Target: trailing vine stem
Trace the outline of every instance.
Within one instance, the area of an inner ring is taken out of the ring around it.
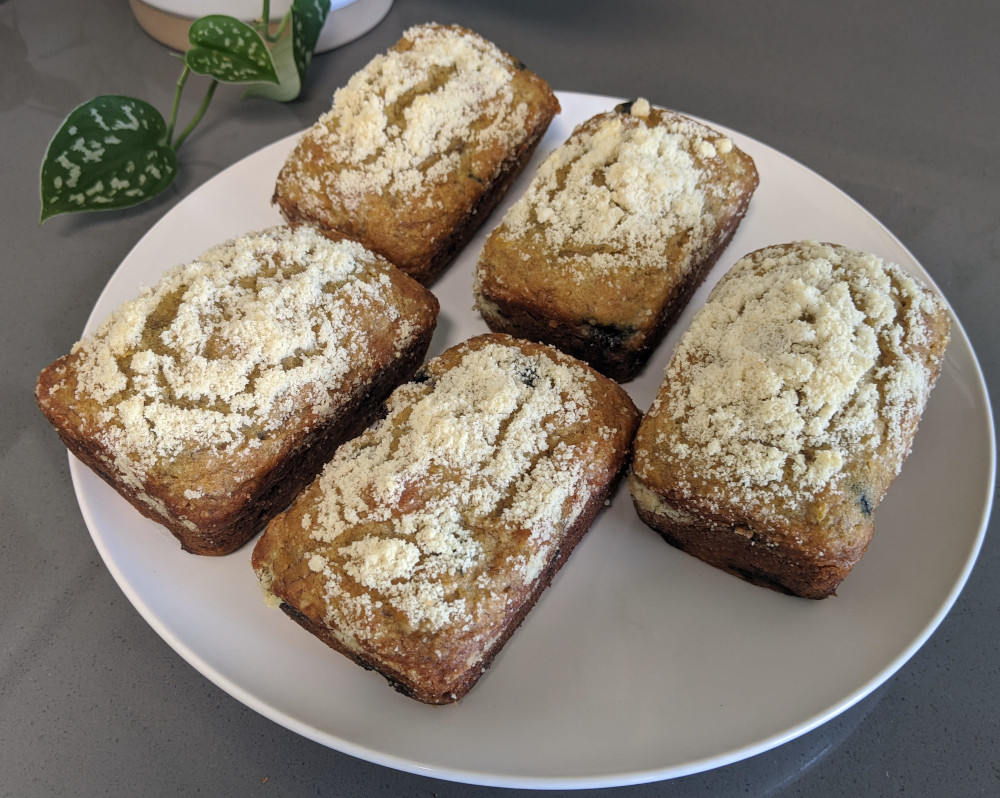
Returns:
[[[270,0],[263,0],[263,5],[262,14],[258,26],[258,31],[262,37],[272,44],[278,41],[284,33],[286,27],[290,21],[291,15],[287,14],[283,17],[278,27],[272,35],[270,32]]]
[[[185,129],[179,134],[177,138],[171,145],[175,152],[179,150],[180,147],[204,116],[213,98],[215,91],[220,82],[214,79],[210,83],[202,102],[195,115]],[[173,124],[173,115],[170,123]]]
[[[172,146],[171,142],[176,123],[180,102],[181,95],[185,84],[190,73],[190,69],[185,62],[181,73],[176,83],[173,101],[164,143]]]

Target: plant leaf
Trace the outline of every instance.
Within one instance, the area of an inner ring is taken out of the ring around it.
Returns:
[[[292,6],[290,10],[292,17],[291,21],[294,57],[300,83],[304,83],[304,78],[312,58],[319,37],[330,10],[330,0],[293,0]]]
[[[302,82],[294,60],[292,36],[285,34],[271,47],[271,54],[274,61],[279,80],[277,84],[264,82],[249,84],[244,96],[257,96],[281,102],[287,102],[295,99],[301,91]]]
[[[279,82],[273,60],[265,42],[258,32],[244,22],[226,15],[210,15],[196,20],[189,28],[189,40],[192,46],[185,55],[185,62],[193,72],[211,77],[223,83]]]
[[[286,32],[274,45],[271,50],[279,79],[278,85],[259,83],[248,88],[245,96],[258,96],[282,102],[286,102],[296,99],[299,95],[320,34],[330,9],[330,0],[294,0],[289,12],[290,18],[290,32]]]
[[[58,214],[78,211],[125,208],[141,203],[162,192],[173,180],[177,171],[176,154],[165,142],[166,124],[161,114],[150,104],[135,98],[104,94],[80,105],[69,114],[50,142],[41,168],[40,187],[42,206],[40,222]]]

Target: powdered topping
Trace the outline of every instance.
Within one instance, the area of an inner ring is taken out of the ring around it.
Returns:
[[[404,616],[413,628],[432,633],[447,625],[463,628],[480,616],[483,602],[499,602],[501,621],[505,597],[477,588],[530,583],[551,558],[560,533],[573,522],[588,497],[584,486],[592,442],[567,443],[588,421],[586,385],[595,377],[576,364],[522,352],[519,348],[490,342],[477,348],[465,347],[459,363],[439,372],[434,361],[425,368],[427,379],[399,388],[390,399],[387,418],[371,431],[341,448],[321,476],[322,497],[309,535],[323,546],[329,610],[339,627],[357,631],[367,625],[369,601],[383,602]],[[358,586],[364,587],[365,598],[358,598]],[[310,553],[313,570],[318,555]]]
[[[362,310],[381,315],[380,323],[393,323],[401,328],[399,346],[407,345],[409,335],[390,299],[387,266],[374,266],[374,257],[355,242],[333,242],[305,226],[255,233],[211,249],[193,263],[170,270],[157,285],[121,307],[103,323],[95,335],[75,345],[79,355],[77,395],[103,404],[101,434],[120,461],[130,462],[129,473],[144,471],[160,458],[172,458],[189,448],[231,451],[239,445],[258,445],[258,436],[282,426],[304,389],[320,416],[329,410],[330,391],[350,381],[352,369],[369,361],[368,334],[353,321]]]
[[[746,257],[720,282],[676,349],[654,412],[668,414],[679,426],[680,435],[666,442],[671,457],[678,458],[703,477],[725,483],[747,502],[767,502],[758,489],[794,502],[805,500],[840,480],[849,449],[863,447],[874,453],[884,447],[903,448],[914,406],[922,408],[930,388],[927,372],[914,349],[927,339],[924,315],[939,301],[896,266],[873,255],[805,241],[791,248],[774,248]]]
[[[697,241],[715,222],[706,212],[707,192],[725,191],[725,181],[706,181],[705,160],[718,157],[713,142],[718,136],[705,127],[678,115],[651,112],[648,102],[641,99],[631,104],[631,114],[604,114],[584,124],[542,164],[529,188],[504,218],[504,234],[514,238],[533,235],[539,226],[547,248],[560,253],[565,265],[579,274],[663,268],[663,255],[670,241],[682,235]]]
[[[290,178],[304,182],[310,191],[334,196],[352,210],[363,196],[388,192],[404,196],[419,196],[427,187],[448,180],[461,161],[463,150],[470,145],[486,149],[500,144],[507,149],[524,139],[528,109],[524,103],[515,103],[511,85],[515,69],[511,59],[491,43],[474,34],[447,27],[428,25],[413,27],[403,35],[405,45],[375,58],[335,94],[332,108],[305,135],[303,144],[315,144],[336,167],[319,179],[311,178],[292,161]]]

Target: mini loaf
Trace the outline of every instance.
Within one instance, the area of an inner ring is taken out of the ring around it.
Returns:
[[[399,691],[425,703],[442,704],[458,700],[475,684],[588,529],[626,467],[639,413],[619,385],[551,347],[487,334],[451,348],[422,368],[411,382],[397,389],[388,401],[385,418],[339,450],[318,479],[284,513],[273,519],[253,551],[253,565],[268,595],[293,619],[339,652],[385,676]]]
[[[549,86],[515,59],[471,31],[459,27],[430,24],[412,27],[387,54],[376,57],[335,94],[332,109],[306,132],[280,172],[273,199],[288,220],[309,222],[354,237],[426,285],[451,261],[498,202],[531,155],[560,106]]]
[[[834,245],[802,242],[761,249],[741,259],[717,285],[676,348],[659,391],[637,434],[630,490],[640,517],[675,546],[746,580],[814,600],[830,596],[865,552],[873,533],[873,515],[908,453],[923,409],[940,370],[950,331],[949,315],[942,301],[913,277],[876,256]]]
[[[207,251],[194,262],[168,271],[156,286],[118,308],[95,332],[42,372],[35,387],[38,404],[72,452],[146,516],[166,526],[188,552],[224,555],[245,543],[310,480],[342,441],[364,429],[395,385],[407,380],[423,361],[436,321],[438,302],[426,289],[356,242],[334,240],[304,225],[247,235]]]
[[[556,345],[621,382],[635,377],[737,229],[759,180],[753,161],[722,134],[681,115],[652,107],[642,99],[587,120],[541,165],[531,185],[488,238],[477,267],[474,285],[476,306],[491,329]]]

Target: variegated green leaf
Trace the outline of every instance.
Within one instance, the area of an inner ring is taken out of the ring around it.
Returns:
[[[174,179],[177,169],[176,153],[165,142],[166,124],[161,114],[150,104],[131,97],[104,95],[83,104],[70,113],[50,142],[41,168],[40,185],[42,206],[41,221],[58,214],[78,211],[125,208],[140,203],[162,192]]]
[[[295,0],[290,10],[290,32],[286,32],[271,49],[279,80],[277,85],[261,83],[250,86],[246,92],[247,96],[258,96],[282,102],[294,100],[299,96],[318,39],[330,9],[330,0]]]
[[[268,47],[258,32],[244,22],[226,15],[211,15],[201,18],[192,23],[189,30],[189,40],[192,46],[185,55],[185,62],[193,72],[211,77],[223,83],[278,82],[275,66]]]
[[[293,47],[296,67],[298,71],[300,82],[304,82],[305,75],[312,58],[319,37],[330,10],[330,0],[294,0],[291,9],[292,19]]]
[[[301,90],[302,82],[296,66],[293,54],[293,44],[291,35],[285,34],[271,47],[271,54],[274,61],[279,80],[277,84],[271,83],[254,83],[247,87],[245,96],[257,96],[281,102],[287,102],[297,98]]]

